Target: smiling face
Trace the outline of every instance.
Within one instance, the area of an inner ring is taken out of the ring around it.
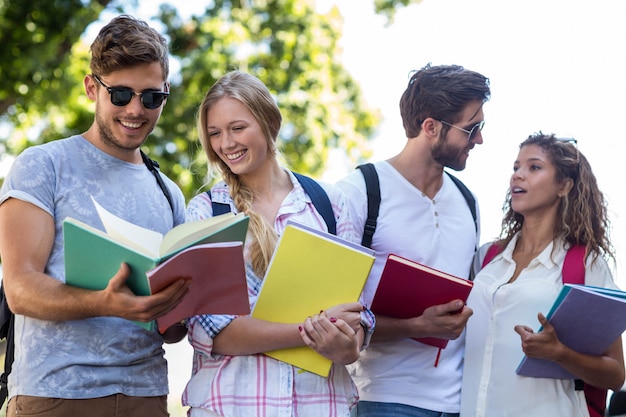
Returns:
[[[258,173],[265,165],[270,163],[273,159],[268,146],[268,142],[259,123],[247,107],[241,101],[224,95],[207,110],[206,125],[209,142],[212,150],[229,168],[234,174],[243,176]]]
[[[112,104],[109,92],[96,80],[91,76],[86,76],[85,81],[85,87],[88,97],[96,102],[95,122],[96,130],[91,129],[86,136],[97,146],[104,151],[123,160],[134,160],[133,156],[153,130],[161,114],[165,101],[157,109],[148,109],[143,106],[139,96],[133,96],[132,100],[126,106],[117,106]],[[162,69],[160,63],[156,62],[116,71],[106,75],[98,74],[103,83],[110,87],[128,87],[135,92],[152,91],[165,91],[167,84],[164,80]]]
[[[568,193],[572,185],[572,181],[568,179],[564,181],[556,181],[556,168],[544,149],[537,145],[526,145],[521,148],[514,164],[514,171],[510,181],[511,208],[525,217],[535,214],[542,216],[549,214],[555,217],[561,197]]]

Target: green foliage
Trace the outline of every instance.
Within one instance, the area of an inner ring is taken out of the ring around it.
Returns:
[[[375,12],[386,16],[389,24],[393,22],[395,16],[396,10],[403,6],[405,7],[412,4],[416,4],[421,3],[422,0],[374,0]]]
[[[0,51],[0,122],[12,126],[14,130],[10,142],[6,144],[10,152],[20,152],[28,143],[45,141],[48,132],[55,134],[74,129],[73,123],[85,122],[81,116],[82,108],[75,99],[78,85],[76,75],[71,69],[70,61],[78,64],[71,50],[88,24],[95,20],[111,0],[90,1],[74,0],[32,0],[28,1],[10,0],[0,0],[0,42],[3,46]],[[43,129],[42,135],[37,134]]]
[[[252,73],[266,83],[275,96],[283,114],[284,123],[278,140],[285,164],[292,169],[316,176],[324,172],[329,148],[344,149],[353,164],[369,156],[366,143],[379,121],[379,114],[365,106],[359,87],[341,64],[341,51],[338,44],[343,22],[336,7],[323,16],[316,12],[313,0],[215,0],[210,3],[202,15],[183,20],[174,7],[162,3],[158,18],[164,25],[172,56],[180,65],[180,72],[171,75],[172,90],[158,126],[145,145],[146,151],[161,164],[162,169],[180,185],[188,199],[208,180],[206,159],[199,145],[195,122],[197,108],[205,93],[218,78],[229,70],[238,69]],[[93,120],[94,107],[84,95],[82,80],[88,71],[89,55],[88,46],[79,39],[88,24],[95,19],[110,0],[35,0],[28,2],[0,0],[0,42],[11,46],[0,51],[0,128],[8,127],[9,135],[0,139],[10,152],[14,154],[33,144],[50,141],[86,130]],[[127,7],[117,6],[119,12]]]
[[[340,147],[349,151],[354,160],[368,156],[365,144],[378,120],[378,115],[366,109],[358,86],[338,61],[340,54],[337,44],[343,22],[336,9],[323,16],[316,14],[313,2],[304,0],[269,0],[245,2],[215,1],[203,14],[183,23],[173,8],[165,6],[161,8],[161,19],[168,28],[172,53],[182,61],[182,82],[184,94],[173,94],[160,122],[166,142],[176,144],[176,154],[185,154],[191,164],[192,179],[203,178],[206,171],[206,160],[197,140],[197,132],[193,123],[181,123],[182,120],[190,120],[205,93],[216,80],[228,70],[237,69],[249,72],[258,77],[267,85],[275,96],[283,114],[284,121],[278,142],[286,164],[292,169],[316,175],[324,170],[329,148]],[[158,158],[167,159],[167,155],[160,154]],[[194,182],[192,188],[200,184]]]

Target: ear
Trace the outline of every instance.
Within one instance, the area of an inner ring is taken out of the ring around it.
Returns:
[[[97,86],[95,85],[95,81],[93,77],[90,75],[86,75],[84,78],[84,85],[86,94],[89,99],[93,101],[96,101],[97,93]]]
[[[429,117],[424,120],[422,124],[422,129],[426,135],[431,136],[438,137],[438,135],[440,127],[440,123],[434,119]]]
[[[573,187],[574,183],[573,179],[569,178],[567,178],[562,182],[558,192],[558,196],[561,197],[568,195],[571,190]]]

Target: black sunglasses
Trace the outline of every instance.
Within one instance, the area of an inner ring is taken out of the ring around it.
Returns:
[[[142,105],[147,109],[155,109],[161,106],[166,97],[169,96],[169,92],[157,91],[145,91],[138,93],[127,87],[110,87],[104,84],[100,78],[97,75],[93,74],[91,75],[107,90],[110,95],[111,103],[116,106],[124,106],[128,105],[134,96],[140,96]]]

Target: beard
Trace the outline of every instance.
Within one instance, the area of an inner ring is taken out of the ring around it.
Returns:
[[[467,158],[466,153],[468,146],[460,148],[456,148],[450,145],[446,137],[440,137],[438,141],[432,150],[432,155],[433,159],[443,166],[448,167],[456,171],[462,171],[466,166],[466,162]]]
[[[132,151],[139,148],[146,140],[147,136],[142,139],[139,143],[132,142],[124,143],[115,136],[111,127],[111,125],[101,118],[99,112],[96,111],[96,117],[95,117],[97,126],[100,133],[100,138],[103,143],[107,146],[115,148],[126,151]]]

